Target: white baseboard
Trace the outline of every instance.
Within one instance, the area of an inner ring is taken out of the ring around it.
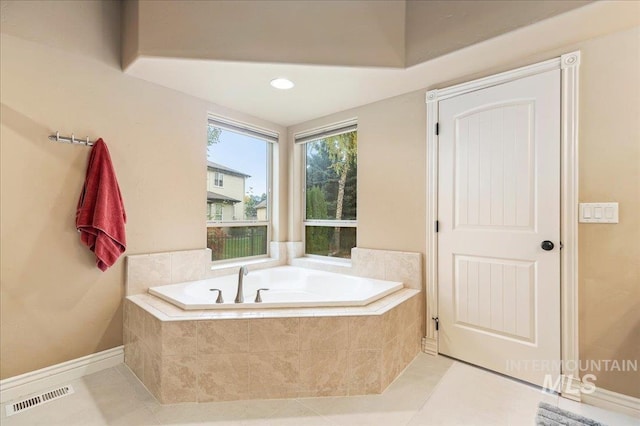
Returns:
[[[579,379],[572,376],[568,376],[562,375],[561,395],[565,398],[579,402],[581,401],[581,397],[582,381]]]
[[[117,365],[124,362],[124,353],[123,346],[114,348],[69,361],[2,380],[0,380],[0,404],[8,401],[56,386]]]
[[[422,337],[422,351],[427,354],[437,356],[438,354],[437,340],[435,339],[430,338],[426,337]]]
[[[593,393],[589,394],[582,393],[581,398],[581,402],[601,408],[626,414],[635,417],[640,418],[640,399],[603,389],[597,388]]]

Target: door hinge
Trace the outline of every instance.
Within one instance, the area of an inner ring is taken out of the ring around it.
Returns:
[[[439,122],[437,122],[435,126],[435,134],[438,135],[439,135]]]
[[[439,220],[435,221],[435,232],[438,233],[439,231],[439,221],[437,221]]]
[[[433,319],[435,323],[435,330],[438,331],[439,329],[439,317],[432,317],[432,321]]]

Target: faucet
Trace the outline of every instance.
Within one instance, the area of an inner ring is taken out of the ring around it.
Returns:
[[[254,303],[262,303],[262,300],[260,292],[262,291],[266,291],[271,290],[268,288],[261,288],[257,290],[256,299],[255,297]]]
[[[220,304],[224,303],[223,295],[222,294],[222,289],[212,288],[208,290],[211,291],[217,291],[218,293],[217,298],[215,303]]]
[[[238,279],[238,284],[236,297],[235,299],[235,303],[243,303],[244,301],[243,290],[243,280],[244,276],[248,274],[249,272],[246,266],[241,266],[239,270]]]

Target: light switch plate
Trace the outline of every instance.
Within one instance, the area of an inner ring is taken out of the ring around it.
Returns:
[[[579,208],[580,213],[579,218],[579,222],[584,223],[618,223],[618,202],[614,203],[580,203]]]

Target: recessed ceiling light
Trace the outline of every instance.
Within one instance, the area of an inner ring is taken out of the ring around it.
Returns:
[[[271,80],[270,85],[271,83],[271,86],[278,89],[285,90],[290,89],[294,87],[294,83],[291,81],[285,78],[278,78]]]

